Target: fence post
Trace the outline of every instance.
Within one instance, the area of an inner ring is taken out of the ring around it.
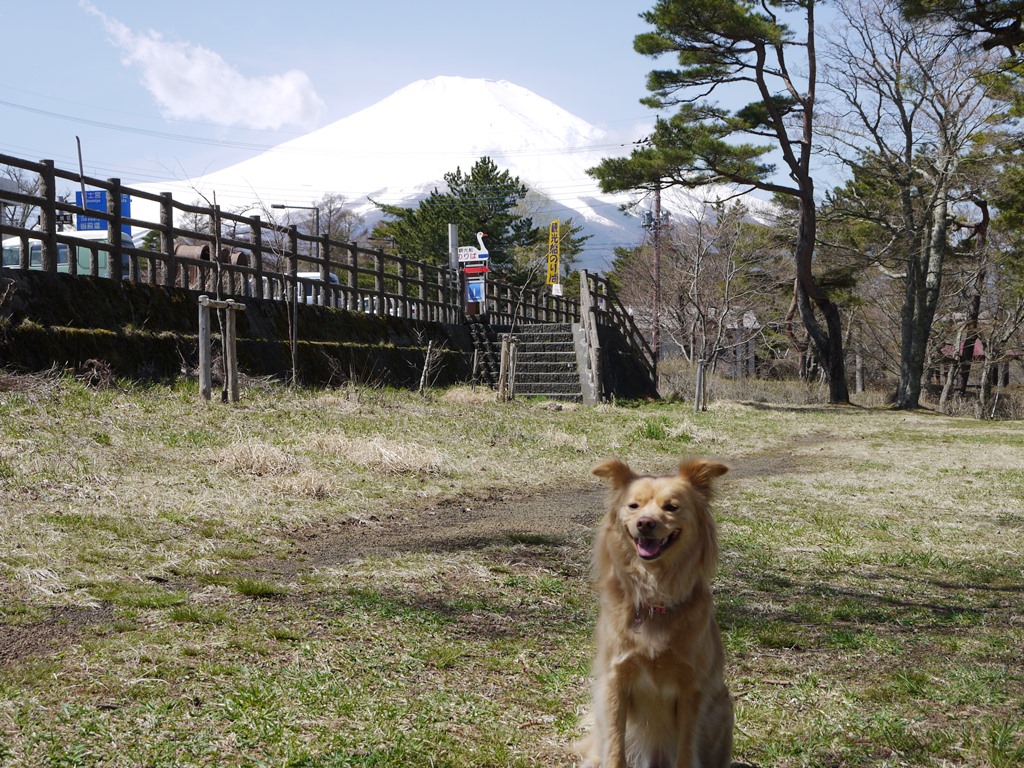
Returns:
[[[317,248],[318,254],[321,260],[319,266],[321,283],[320,290],[322,294],[320,305],[327,306],[336,306],[337,304],[329,275],[330,255],[330,244],[329,233],[324,233],[318,242]]]
[[[454,302],[452,298],[454,291],[451,286],[451,282],[446,277],[443,271],[439,270],[434,275],[436,279],[436,286],[437,295],[440,306],[435,317],[430,318],[445,322],[456,322],[455,313],[453,309]]]
[[[601,368],[601,354],[595,303],[587,270],[580,269],[580,321],[583,327],[584,336],[588,350],[588,356],[591,372],[591,379],[595,401],[603,401],[603,384]]]
[[[297,328],[298,322],[298,302],[299,284],[297,275],[298,271],[298,231],[296,225],[291,225],[288,230],[289,240],[289,258],[291,283],[289,287],[288,294],[291,305],[291,318],[290,339],[292,374],[291,387],[297,386],[298,357],[298,332]]]
[[[238,402],[239,398],[238,369],[236,342],[236,310],[234,301],[228,300],[225,315],[225,333],[223,341],[223,351],[225,366],[225,375],[228,398],[229,402]]]
[[[428,320],[432,319],[426,305],[427,294],[426,291],[426,274],[425,269],[422,263],[418,263],[417,268],[418,298],[416,317],[420,320]]]
[[[57,272],[58,248],[56,237],[56,225],[57,219],[56,204],[56,179],[54,169],[54,160],[40,160],[43,169],[39,177],[43,201],[40,207],[39,223],[42,231],[41,246],[41,266],[43,271],[52,272]]]
[[[121,184],[119,178],[108,178],[107,213],[110,218],[107,224],[107,241],[109,245],[107,263],[107,277],[111,279],[120,280],[124,279],[123,256],[121,242]],[[138,280],[137,260],[135,260],[134,268],[130,268],[128,278]]]
[[[399,256],[398,261],[398,292],[401,297],[401,303],[400,307],[396,307],[396,314],[401,317],[406,318],[410,316],[409,308],[408,291],[407,260],[403,257]]]
[[[160,250],[164,257],[164,269],[163,284],[169,287],[175,285],[177,280],[177,261],[175,253],[174,242],[173,199],[171,192],[162,192],[160,196]]]
[[[263,280],[263,271],[264,265],[262,239],[262,222],[259,214],[252,217],[250,225],[250,240],[252,247],[254,273],[253,277],[255,284],[253,287],[254,293],[257,298],[270,298],[265,295]]]
[[[384,292],[384,272],[383,253],[379,250],[374,252],[374,289],[377,305],[375,309],[375,314],[382,315],[386,314],[386,310]]]
[[[358,260],[359,256],[356,242],[350,242],[347,247],[348,253],[347,274],[346,285],[348,289],[346,299],[346,309],[359,311],[358,300]]]
[[[212,383],[211,358],[210,320],[209,297],[204,295],[199,297],[199,378],[200,394],[202,398],[208,402],[211,398]]]

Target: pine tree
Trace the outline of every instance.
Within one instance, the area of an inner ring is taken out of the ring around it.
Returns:
[[[517,208],[528,192],[526,185],[507,171],[500,171],[491,158],[485,157],[477,161],[467,175],[459,168],[443,176],[448,190],[443,192],[436,188],[415,208],[377,204],[388,218],[375,229],[374,238],[392,238],[396,250],[404,256],[434,264],[446,264],[448,260],[448,223],[457,224],[462,245],[475,244],[475,232],[484,232],[487,236],[485,242],[493,267],[510,269],[514,267],[512,254],[516,247],[528,247],[538,242],[542,233],[533,224],[532,218],[517,213]]]
[[[810,167],[815,99],[815,0],[768,0],[757,4],[742,0],[661,0],[641,17],[655,29],[637,36],[633,42],[636,52],[655,58],[674,54],[678,68],[653,70],[648,76],[647,88],[652,94],[642,102],[655,109],[678,109],[668,120],[659,120],[652,136],[628,158],[607,159],[591,171],[606,192],[633,189],[652,189],[668,185],[694,187],[721,183],[756,189],[795,200],[799,211],[799,228],[795,250],[795,303],[817,358],[828,378],[830,402],[849,402],[839,309],[818,281],[812,269],[815,241],[816,212],[813,178]],[[733,111],[710,99],[750,85],[755,96],[749,104]],[[781,156],[784,175],[764,159],[772,150]],[[802,80],[795,76],[800,70],[807,74]]]

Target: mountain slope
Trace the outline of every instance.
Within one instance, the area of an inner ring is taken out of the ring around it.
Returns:
[[[580,266],[601,270],[610,266],[613,246],[638,244],[642,235],[637,216],[624,216],[619,207],[631,199],[626,195],[605,195],[585,172],[605,157],[629,153],[629,147],[617,144],[604,132],[532,92],[508,82],[453,77],[440,77],[413,83],[368,108],[233,166],[191,180],[139,185],[151,192],[169,192],[184,202],[215,198],[222,209],[268,208],[273,204],[309,206],[327,194],[339,194],[372,225],[380,216],[372,201],[411,206],[442,183],[443,175],[461,167],[465,172],[484,155],[538,192],[545,201],[534,214],[535,224],[544,227],[551,219],[573,217],[592,237]],[[696,196],[676,194],[667,208],[696,208]]]

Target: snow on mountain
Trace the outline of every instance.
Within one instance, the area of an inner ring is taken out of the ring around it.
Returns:
[[[339,194],[371,225],[381,218],[373,202],[412,206],[436,187],[443,189],[443,175],[460,167],[465,173],[484,155],[547,199],[533,215],[535,225],[544,227],[551,219],[571,217],[593,236],[581,258],[581,266],[602,271],[610,265],[613,246],[638,244],[643,236],[638,217],[622,214],[619,206],[631,199],[628,195],[604,195],[586,171],[606,157],[627,154],[630,150],[601,130],[530,91],[509,82],[455,77],[439,77],[413,83],[370,107],[235,165],[195,179],[135,185],[152,192],[171,192],[175,199],[189,203],[214,197],[223,210],[269,209],[272,204],[310,206],[327,194]],[[696,194],[680,191],[666,197],[665,208],[679,214],[698,205]],[[141,200],[137,215],[146,217]]]

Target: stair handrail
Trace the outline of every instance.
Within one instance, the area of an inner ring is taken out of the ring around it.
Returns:
[[[596,309],[591,290],[587,269],[580,269],[580,321],[587,350],[591,390],[595,399],[599,401],[603,399],[601,368],[600,342],[597,327]]]
[[[584,295],[590,306],[590,312],[584,313],[581,307],[581,316],[592,313],[597,323],[611,326],[618,329],[630,346],[637,354],[637,358],[643,366],[655,388],[657,384],[657,359],[649,343],[636,324],[635,319],[618,297],[610,281],[604,277],[581,270],[581,300]]]

